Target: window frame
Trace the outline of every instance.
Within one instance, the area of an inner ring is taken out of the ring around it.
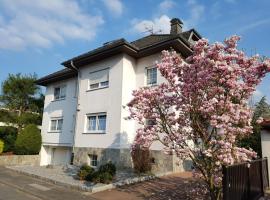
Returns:
[[[144,85],[149,86],[156,86],[158,83],[158,70],[156,66],[148,66],[150,67],[146,67],[145,70],[145,82],[146,84]],[[156,83],[148,83],[148,70],[153,70],[151,69],[156,69]]]
[[[64,123],[63,117],[53,117],[50,119],[49,128],[48,132],[53,133],[58,133],[62,132],[63,128],[63,121]],[[52,121],[56,121],[55,129],[53,131],[52,128]],[[58,130],[59,126],[59,124],[58,126],[60,120],[62,120],[61,129]]]
[[[66,95],[67,91],[67,86],[65,85],[58,85],[60,86],[55,86],[53,92],[53,101],[57,101],[64,100],[65,99],[67,94]],[[55,93],[55,91],[58,87],[59,89],[59,98],[56,98]],[[64,87],[65,89],[65,93],[64,97],[61,97],[61,93],[63,90]]]
[[[97,168],[98,164],[98,155],[96,154],[88,154],[89,160],[89,165],[94,168]],[[95,159],[92,158],[96,157],[95,158]],[[95,163],[94,165],[92,164]]]
[[[110,83],[110,67],[106,67],[108,68],[104,68],[102,69],[89,72],[89,75],[102,71],[108,71],[108,79],[107,81],[103,81],[96,83],[91,84],[91,79],[89,76],[88,80],[88,84],[87,91],[91,91],[101,89],[108,88]],[[98,83],[98,86],[94,88],[91,88],[91,85],[97,85]],[[102,86],[101,84],[104,83],[107,82],[107,84]]]
[[[100,113],[92,113],[86,114],[85,130],[84,133],[105,134],[107,130],[107,113],[106,112],[102,112]],[[105,120],[105,130],[99,130],[99,116],[104,116],[106,117]],[[88,119],[91,117],[95,117],[95,130],[90,130],[89,128],[89,124],[90,120]]]
[[[145,126],[148,127],[152,127],[158,124],[157,123],[155,120],[151,119],[145,119]]]

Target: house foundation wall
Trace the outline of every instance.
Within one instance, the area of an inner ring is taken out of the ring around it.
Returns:
[[[98,148],[78,147],[74,147],[74,157],[73,164],[79,166],[86,164],[90,165],[90,160],[89,155],[97,155],[98,166],[106,163],[110,161],[115,164],[118,170],[129,169],[133,169],[132,159],[130,153],[130,149],[124,149],[102,148]],[[187,171],[191,169],[191,162],[187,161],[181,161],[174,155],[166,155],[163,151],[155,150],[150,150],[151,156],[153,158],[152,171],[153,173],[157,173],[178,172]]]

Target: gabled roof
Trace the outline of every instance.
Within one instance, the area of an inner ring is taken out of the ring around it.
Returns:
[[[76,76],[77,74],[76,70],[73,69],[72,62],[76,67],[80,67],[93,62],[101,60],[120,53],[125,53],[135,58],[143,57],[159,52],[163,50],[172,48],[181,53],[185,57],[189,56],[192,52],[191,48],[191,44],[189,41],[191,34],[195,34],[198,39],[202,37],[193,29],[183,32],[179,34],[152,34],[148,36],[139,39],[132,42],[129,42],[122,38],[112,41],[105,43],[100,47],[70,59],[60,64],[65,65],[66,69],[58,71],[54,73],[44,77],[36,81],[37,84],[46,86],[48,84],[60,80]]]

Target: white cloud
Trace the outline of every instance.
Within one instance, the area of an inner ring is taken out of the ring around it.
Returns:
[[[252,23],[250,23],[246,25],[239,28],[238,31],[239,33],[243,33],[250,30],[255,28],[266,24],[270,24],[270,19],[263,19],[256,21]]]
[[[197,2],[196,0],[188,0],[188,2],[187,2],[190,12],[190,17],[186,20],[184,20],[184,25],[189,28],[194,26],[195,25],[201,20],[203,16],[205,11],[205,7]]]
[[[77,39],[90,40],[95,37],[97,29],[103,22],[102,17],[97,15],[95,16],[85,13],[78,3],[73,0],[49,0],[45,1],[41,0],[26,0],[28,1],[20,0],[13,1],[7,0],[2,0],[0,3],[0,38],[2,38],[0,45],[0,49],[14,49],[12,50],[24,49],[28,47],[43,48],[49,48],[55,43],[63,43],[68,39]]]
[[[123,11],[123,5],[121,1],[119,0],[103,0],[104,3],[107,9],[111,12],[116,16],[121,16]]]
[[[171,9],[175,4],[175,2],[171,0],[166,0],[162,1],[159,5],[159,9],[164,12],[165,12]]]
[[[255,103],[259,101],[264,95],[263,94],[260,90],[256,89],[254,93],[253,94],[252,98],[254,102]]]
[[[152,30],[154,34],[155,33],[161,33],[159,32],[165,33],[169,33],[170,31],[170,19],[167,15],[163,15],[159,18],[155,18],[152,20],[142,20],[134,19],[132,22],[132,26],[133,26],[132,30],[138,33],[145,33],[149,34],[149,32],[147,31]]]

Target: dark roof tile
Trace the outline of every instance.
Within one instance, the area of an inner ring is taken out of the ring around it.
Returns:
[[[104,43],[104,45],[88,52],[75,57],[66,61],[61,64],[68,68],[55,72],[36,81],[37,84],[42,85],[46,85],[53,82],[76,76],[77,72],[71,68],[71,61],[77,62],[77,61],[82,63],[89,62],[89,60],[83,60],[88,58],[92,58],[92,62],[99,59],[104,56],[107,57],[124,51],[122,47],[125,47],[125,51],[132,55],[137,56],[139,52],[140,54],[144,54],[144,50],[148,50],[152,47],[154,48],[159,45],[170,42],[171,41],[180,39],[180,41],[184,43],[187,47],[190,47],[190,43],[188,40],[192,32],[196,34],[198,38],[202,38],[197,31],[193,29],[183,32],[179,34],[153,34],[139,39],[132,42],[128,42],[123,38]]]

